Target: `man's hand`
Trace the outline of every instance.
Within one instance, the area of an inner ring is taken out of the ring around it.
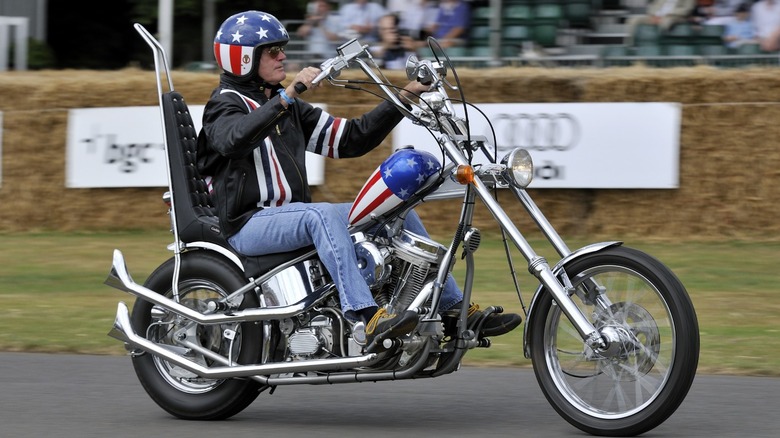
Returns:
[[[300,93],[296,89],[296,84],[301,84],[305,86],[304,90],[310,90],[319,86],[321,82],[312,86],[312,82],[321,71],[318,67],[306,67],[297,74],[290,85],[285,90],[287,95],[292,98],[300,96]]]

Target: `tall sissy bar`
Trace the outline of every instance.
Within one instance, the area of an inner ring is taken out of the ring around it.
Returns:
[[[137,23],[133,26],[153,51],[156,81],[165,154],[168,189],[163,196],[163,200],[168,204],[174,242],[168,248],[174,252],[175,263],[172,286],[174,300],[178,302],[178,287],[182,253],[189,249],[205,249],[215,251],[234,263],[243,271],[245,261],[230,249],[229,245],[220,230],[219,223],[206,181],[197,170],[197,135],[189,109],[182,95],[175,91],[166,54],[161,44],[141,24]],[[120,250],[114,250],[114,265],[124,266],[124,261]]]

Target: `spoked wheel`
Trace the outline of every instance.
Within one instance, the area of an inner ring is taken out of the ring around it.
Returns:
[[[258,396],[260,384],[248,379],[205,379],[162,358],[146,353],[132,358],[136,374],[147,392],[156,403],[171,414],[184,419],[215,420],[227,418],[243,410]],[[199,325],[139,298],[134,306],[131,319],[135,332],[203,366],[226,366],[215,359],[215,354],[235,363],[247,364],[258,362],[261,352],[262,326],[252,323],[212,325]],[[246,281],[235,267],[221,258],[205,251],[196,251],[183,254],[179,283],[179,299],[181,304],[204,313],[209,301],[221,299],[244,285]],[[173,294],[171,284],[175,262],[171,259],[155,270],[144,285],[170,298]],[[259,302],[254,294],[247,293],[240,308],[257,307]],[[177,341],[181,338],[209,351],[204,353],[183,345]]]
[[[608,346],[601,352],[589,348],[548,292],[540,298],[533,312],[531,326],[532,359],[536,376],[545,395],[559,414],[577,428],[595,435],[631,436],[643,433],[661,424],[675,411],[687,394],[695,375],[699,352],[699,333],[696,315],[686,290],[673,273],[657,260],[639,251],[623,247],[614,247],[575,259],[564,267],[575,289],[574,302],[608,342]]]

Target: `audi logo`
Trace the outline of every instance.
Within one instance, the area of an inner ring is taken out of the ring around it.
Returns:
[[[502,113],[495,116],[493,124],[500,150],[509,149],[520,147],[531,150],[552,151],[564,151],[572,149],[579,142],[581,131],[579,123],[573,115],[565,113],[558,113],[552,114],[548,113],[528,114],[524,113],[512,114],[506,114]],[[489,137],[492,133],[486,133]]]

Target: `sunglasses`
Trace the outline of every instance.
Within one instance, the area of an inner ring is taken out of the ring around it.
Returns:
[[[285,47],[283,46],[272,46],[268,48],[268,53],[272,58],[276,58],[278,57],[280,53],[284,53],[285,51]]]

